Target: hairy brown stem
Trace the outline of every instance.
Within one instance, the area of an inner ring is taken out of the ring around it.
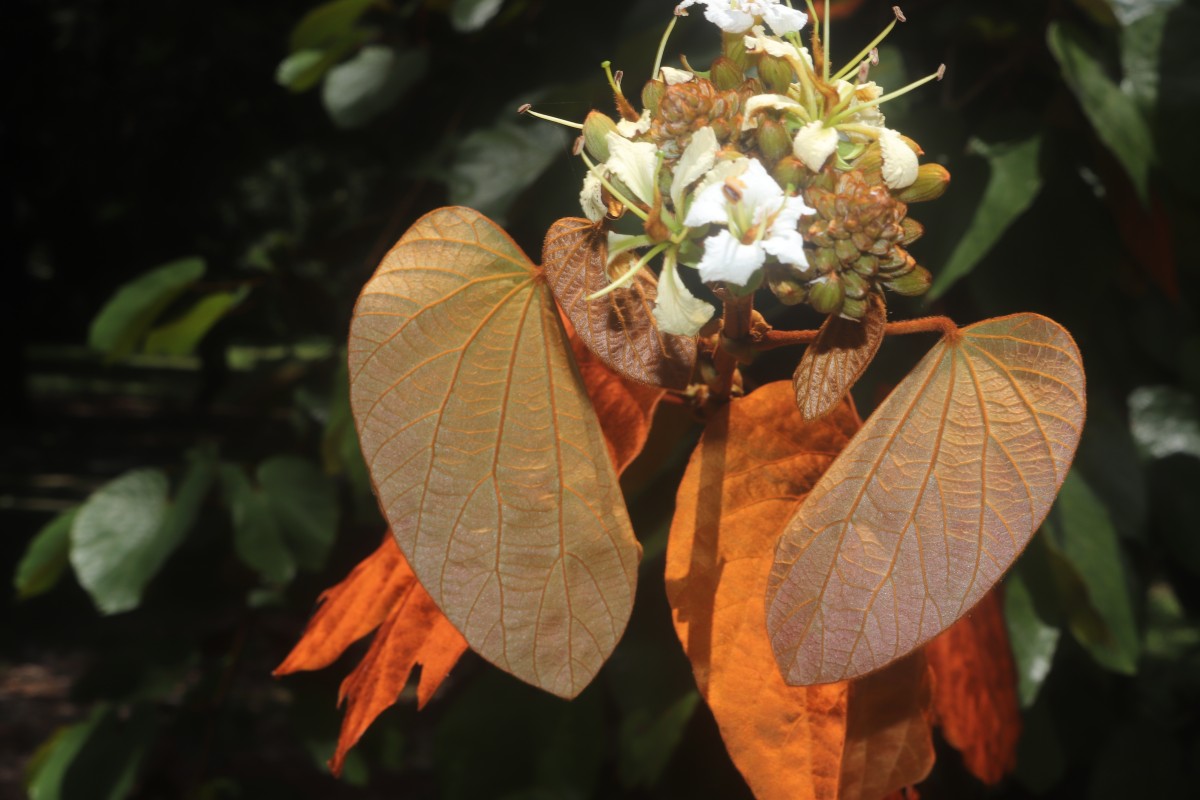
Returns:
[[[722,286],[713,291],[722,302],[723,312],[721,341],[744,342],[750,335],[753,312],[753,294],[737,297]],[[738,360],[736,354],[725,347],[718,346],[714,354],[714,365],[717,375],[715,383],[710,386],[713,394],[721,398],[728,398],[732,391]]]
[[[884,335],[901,335],[919,333],[942,333],[949,343],[955,341],[959,335],[958,327],[950,318],[943,316],[934,316],[908,320],[886,323]],[[763,351],[791,345],[811,344],[816,338],[819,331],[815,330],[784,331],[774,330],[767,331],[751,345],[756,350]]]

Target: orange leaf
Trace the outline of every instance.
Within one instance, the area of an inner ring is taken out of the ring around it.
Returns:
[[[274,670],[274,675],[281,676],[301,671],[320,669],[332,663],[353,643],[378,627],[416,579],[390,533],[377,550],[357,565],[346,579],[321,594],[318,607],[299,641],[281,665]]]
[[[939,343],[880,406],[813,490],[781,536],[769,584],[768,627],[778,664],[790,684],[824,683],[864,675],[908,654],[950,626],[983,596],[1016,559],[1046,515],[1074,457],[1085,415],[1084,376],[1078,350],[1068,333],[1052,321],[1031,313],[980,322]]]
[[[418,709],[423,708],[467,648],[467,642],[440,610],[405,564],[409,589],[393,607],[376,634],[368,651],[352,673],[343,682],[339,691],[339,703],[347,703],[336,751],[329,765],[335,775],[340,774],[345,755],[380,714],[396,702],[415,664],[422,664],[417,691]]]
[[[1016,671],[1004,619],[1000,593],[994,589],[968,614],[926,646],[925,652],[935,676],[933,696],[935,719],[947,741],[962,753],[966,768],[986,784],[996,784],[1015,767],[1017,743],[1021,730],[1021,717],[1017,693]]]
[[[619,374],[634,381],[655,386],[683,389],[689,384],[696,357],[697,344],[695,338],[661,333],[651,311],[657,296],[657,282],[650,270],[642,269],[629,285],[590,301],[587,296],[609,287],[607,234],[603,227],[581,218],[565,218],[556,221],[546,234],[542,260],[546,278],[555,297],[573,324],[579,336],[599,360]]]
[[[887,314],[885,304],[879,295],[873,294],[868,297],[868,309],[862,321],[847,319],[831,314],[822,325],[814,342],[806,348],[793,377],[797,404],[804,419],[815,420],[832,410],[853,387],[874,358],[884,338]]]
[[[600,423],[612,459],[619,475],[639,455],[645,445],[657,406],[665,394],[664,390],[625,379],[599,361],[579,338],[568,320],[564,319],[575,360]]]
[[[384,512],[402,550],[431,597],[481,656],[521,679],[563,697],[573,697],[589,683],[621,637],[632,607],[639,551],[597,417],[569,353],[557,311],[539,272],[501,228],[471,209],[449,208],[428,213],[402,237],[364,288],[356,305],[349,344],[352,407],[366,460]]]
[[[667,553],[666,586],[678,635],[693,666],[698,685],[714,714],[731,757],[759,800],[847,797],[840,785],[861,785],[861,779],[843,770],[843,755],[866,753],[900,764],[892,790],[923,778],[932,759],[927,727],[923,738],[915,727],[905,743],[894,740],[895,727],[868,725],[880,692],[875,684],[849,690],[847,683],[805,687],[787,687],[775,666],[764,623],[766,586],[779,530],[860,424],[848,400],[818,423],[804,423],[796,412],[791,385],[778,381],[732,403],[712,419],[693,454],[678,493]],[[913,699],[921,697],[908,674],[899,681]],[[917,708],[913,724],[923,724],[923,713]],[[926,760],[916,764],[908,754],[923,754]]]

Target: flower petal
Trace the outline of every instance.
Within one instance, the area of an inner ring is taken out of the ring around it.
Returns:
[[[769,174],[758,159],[750,159],[747,168],[740,178],[742,185],[742,195],[741,204],[753,210],[755,222],[759,222],[776,212],[782,206],[785,195],[782,188]]]
[[[606,165],[635,195],[638,199],[651,206],[654,202],[654,180],[658,162],[656,146],[650,142],[631,142],[615,131],[610,131],[606,137],[610,155]]]
[[[684,226],[695,227],[709,223],[728,224],[728,218],[729,202],[724,190],[724,181],[711,182],[707,187],[697,192],[684,220]]]
[[[837,147],[838,137],[836,128],[827,128],[819,119],[807,124],[797,132],[794,142],[794,153],[807,167],[815,172],[820,171],[829,157]]]
[[[771,237],[763,241],[762,246],[765,251],[783,263],[804,267],[808,265],[807,255],[804,249],[804,240],[799,231],[794,229],[784,229],[773,233]]]
[[[694,134],[675,167],[670,193],[672,201],[677,212],[682,208],[683,194],[689,186],[711,170],[720,147],[713,128],[706,126]]]
[[[593,222],[598,221],[606,216],[607,210],[602,198],[602,185],[600,179],[590,170],[585,177],[580,195],[580,203],[584,215]]]
[[[743,286],[747,285],[754,274],[764,264],[766,255],[760,243],[744,245],[727,230],[722,230],[704,240],[705,252],[698,265],[698,269],[703,280],[707,282],[723,281]]]
[[[675,85],[692,81],[695,77],[693,73],[685,70],[665,66],[661,68],[661,74],[664,81],[668,86]]]
[[[917,155],[904,141],[896,130],[886,129],[881,132],[879,139],[883,161],[882,168],[882,175],[887,186],[892,189],[901,189],[912,185],[916,179],[919,165]]]
[[[803,106],[799,103],[786,96],[777,94],[761,94],[750,97],[746,102],[743,109],[743,122],[741,127],[743,131],[757,127],[756,113],[766,110],[776,110],[789,111],[794,109],[803,111]]]
[[[807,22],[808,18],[807,14],[774,2],[769,5],[760,2],[759,6],[763,6],[761,14],[762,18],[771,28],[774,34],[782,36],[788,33],[795,33],[802,29]]]
[[[622,136],[629,139],[646,132],[651,128],[651,112],[647,108],[637,121],[633,121],[622,119],[616,123],[617,132]]]
[[[659,278],[657,300],[652,312],[661,332],[674,335],[693,336],[711,319],[716,311],[712,305],[695,297],[688,289],[678,274],[675,264],[669,259],[664,262],[662,272]]]

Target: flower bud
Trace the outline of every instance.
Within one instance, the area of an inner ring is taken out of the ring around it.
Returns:
[[[791,153],[792,147],[792,138],[781,123],[764,115],[759,120],[757,131],[757,140],[759,148],[768,166],[772,166]]]
[[[731,59],[723,56],[717,58],[713,63],[711,69],[711,79],[719,91],[726,91],[738,89],[745,79],[744,71]]]
[[[658,115],[660,104],[666,92],[666,86],[664,82],[653,78],[644,85],[641,95],[643,107],[651,112],[652,115]]]
[[[786,94],[795,77],[792,67],[786,60],[772,56],[764,55],[759,57],[758,68],[758,75],[766,90],[771,93]]]
[[[874,276],[878,271],[878,258],[874,256],[864,254],[851,265],[852,270],[859,275],[869,278]]]
[[[836,274],[834,273],[816,280],[809,285],[809,303],[818,313],[829,314],[838,313],[841,309],[845,299],[843,288]]]
[[[611,118],[600,112],[593,110],[586,117],[583,127],[583,135],[588,152],[599,162],[606,162],[609,158],[609,149],[606,139],[608,133],[617,131],[617,125]]]
[[[788,186],[799,187],[808,173],[802,162],[793,156],[788,156],[781,159],[774,167],[772,171],[772,176],[781,187],[787,188]]]
[[[899,294],[909,296],[916,296],[924,294],[930,287],[932,280],[930,272],[922,267],[916,265],[912,270],[901,276],[885,281],[884,285],[889,289]]]
[[[781,264],[776,265],[772,264],[765,267],[764,271],[767,284],[770,289],[781,302],[786,305],[795,305],[805,302],[808,292],[804,284],[801,271],[791,265]]]
[[[848,299],[852,299],[861,300],[866,297],[870,287],[869,283],[864,277],[853,271],[843,271],[840,275],[844,291]]]
[[[902,234],[900,241],[903,244],[908,245],[920,238],[924,232],[924,226],[909,217],[905,217],[901,222]]]
[[[751,60],[746,51],[744,34],[738,34],[722,33],[722,54],[744,71],[751,65]]]
[[[950,174],[944,167],[938,164],[924,164],[919,167],[916,179],[911,185],[895,194],[896,198],[906,203],[919,202],[936,199],[944,193],[950,180]]]
[[[868,306],[868,302],[866,298],[852,298],[848,296],[844,299],[840,312],[840,316],[856,320],[860,320],[865,316]]]

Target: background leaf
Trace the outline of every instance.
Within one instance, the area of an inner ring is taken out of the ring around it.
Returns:
[[[27,548],[17,567],[14,577],[14,585],[20,598],[27,599],[45,593],[55,585],[68,564],[70,544],[70,531],[78,509],[70,509],[57,515],[38,532]]]
[[[969,146],[972,151],[985,157],[989,164],[989,178],[987,186],[971,221],[958,240],[958,244],[936,275],[934,282],[926,296],[928,302],[935,300],[975,267],[997,243],[1011,224],[1031,206],[1041,187],[1038,163],[1042,137],[1035,136],[1020,142],[990,145],[975,140]]]
[[[471,32],[481,29],[499,13],[503,4],[504,0],[453,0],[450,15],[451,23],[456,30],[464,33]]]
[[[449,199],[452,204],[470,207],[503,225],[507,207],[566,150],[566,138],[556,126],[519,124],[509,121],[507,113],[500,123],[469,133],[457,146],[452,166],[448,173]]]
[[[122,358],[134,349],[137,342],[164,310],[191,284],[204,275],[205,265],[203,259],[192,257],[165,264],[120,287],[93,319],[88,336],[89,346],[103,353],[111,360]]]
[[[322,88],[322,102],[330,117],[337,126],[344,128],[361,127],[391,108],[408,89],[421,79],[428,65],[428,54],[422,50],[401,50],[379,45],[369,45],[362,48],[355,57],[328,70]]]
[[[184,356],[192,354],[205,335],[227,314],[241,303],[250,292],[246,287],[234,292],[219,292],[210,294],[198,301],[182,315],[166,324],[155,328],[148,333],[143,349],[147,353],[157,355]]]

